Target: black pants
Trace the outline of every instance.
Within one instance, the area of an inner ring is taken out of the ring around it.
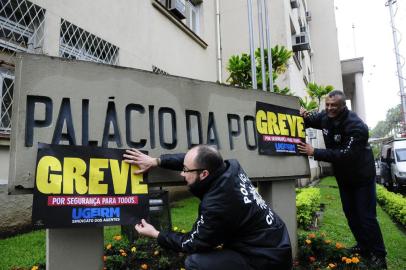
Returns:
[[[277,265],[271,263],[268,259],[261,257],[248,257],[241,254],[235,251],[227,249],[223,249],[205,253],[197,253],[189,255],[186,259],[185,264],[186,270],[290,270],[292,267],[292,263],[290,260]]]
[[[339,185],[342,206],[350,228],[356,240],[358,245],[362,251],[367,254],[371,252],[378,256],[385,257],[386,253],[381,231],[376,216],[376,189],[375,182],[371,181],[371,183],[365,186],[359,187],[344,187]]]
[[[253,270],[248,264],[247,259],[241,254],[232,250],[225,249],[223,250],[218,250],[210,252],[204,253],[195,253],[190,255],[186,258],[185,263],[186,270]]]

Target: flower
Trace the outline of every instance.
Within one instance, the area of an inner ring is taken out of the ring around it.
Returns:
[[[345,257],[342,257],[341,261],[342,259],[342,262],[345,262],[347,259],[347,257],[343,256]]]
[[[311,240],[307,239],[305,240],[306,244],[310,245],[312,242]]]
[[[122,237],[121,235],[117,235],[113,237],[114,240],[119,241],[123,238]]]
[[[31,270],[38,270],[39,268],[39,267],[35,265],[33,266],[32,266]]]
[[[336,264],[332,263],[331,262],[328,266],[329,269],[333,269],[336,268]]]
[[[331,240],[326,240],[324,241],[326,244],[330,244],[331,242]]]
[[[120,253],[124,253],[125,251],[122,249],[119,250]]]
[[[359,258],[357,257],[353,257],[352,260],[352,262],[356,264],[360,262]]]
[[[185,268],[181,267],[180,270],[187,270]]]
[[[348,258],[345,260],[346,265],[347,264],[348,264],[352,263],[352,259]]]
[[[106,247],[107,250],[111,249],[112,245],[110,244],[109,243]]]
[[[335,246],[336,246],[337,249],[341,249],[345,246],[344,245],[338,242],[337,242]]]
[[[127,255],[127,253],[126,252],[122,252],[121,255],[121,256],[126,257]]]
[[[312,263],[316,261],[316,258],[314,256],[310,256],[309,259],[310,262]]]
[[[141,269],[146,270],[148,269],[148,265],[144,263],[144,264],[141,265]]]
[[[186,230],[182,229],[181,232],[182,233],[186,233]]]
[[[159,251],[157,250],[155,250],[153,254],[154,256],[158,256],[159,255]]]
[[[175,232],[179,230],[179,228],[175,226],[173,229],[174,232],[175,230]]]
[[[134,253],[136,252],[136,247],[135,246],[131,248],[131,252]]]
[[[313,233],[312,233],[308,235],[308,238],[312,239],[316,238],[316,235]]]
[[[324,237],[327,235],[323,232],[322,234],[321,232],[321,236]]]
[[[107,260],[107,256],[103,256],[103,261],[105,262]]]

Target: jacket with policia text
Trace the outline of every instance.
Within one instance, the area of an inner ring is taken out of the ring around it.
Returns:
[[[251,266],[257,269],[271,269],[268,267],[279,267],[277,269],[290,269],[292,260],[291,247],[287,229],[282,220],[268,207],[251,182],[237,160],[225,160],[224,166],[201,181],[197,181],[190,187],[190,191],[202,200],[199,206],[198,217],[191,232],[185,234],[173,232],[159,232],[158,243],[163,247],[186,253],[193,253],[209,251],[220,245],[224,248],[231,249],[245,255]],[[179,171],[183,169],[184,154],[173,154],[169,155],[162,155],[160,167]]]
[[[376,170],[375,172],[374,160],[372,150],[368,143],[369,134],[367,125],[353,112],[349,110],[345,107],[343,111],[335,118],[329,118],[326,112],[312,114],[305,118],[305,124],[306,128],[310,127],[322,130],[325,143],[327,149],[315,149],[314,154],[314,159],[321,161],[331,162],[333,166],[335,176],[339,185],[352,186],[360,186],[371,183],[375,178]]]

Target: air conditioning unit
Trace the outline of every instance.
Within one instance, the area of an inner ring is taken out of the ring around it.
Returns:
[[[311,12],[310,11],[306,11],[305,13],[306,19],[307,22],[311,21],[312,17],[311,16]]]
[[[190,0],[190,2],[194,5],[199,5],[204,1],[202,0]]]
[[[310,50],[310,46],[309,37],[307,32],[301,32],[300,34],[292,36],[292,50],[295,52],[307,50]]]
[[[156,0],[156,2],[160,3],[160,4],[166,8],[167,8],[167,0]]]
[[[180,20],[185,19],[186,11],[186,5],[185,0],[169,0],[168,8],[171,13]]]
[[[291,8],[293,9],[294,8],[298,8],[299,7],[299,3],[298,0],[290,0]]]

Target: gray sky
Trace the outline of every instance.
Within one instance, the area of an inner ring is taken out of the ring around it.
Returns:
[[[396,62],[395,58],[392,31],[390,23],[389,8],[385,6],[386,0],[335,0],[339,47],[341,60],[357,57],[364,57],[364,88],[366,111],[367,123],[369,127],[373,128],[379,120],[385,120],[387,110],[392,107],[400,103],[400,92],[398,78],[396,75]],[[398,40],[402,39],[399,46],[400,54],[406,58],[406,0],[398,0],[394,6],[394,10],[398,7],[395,19],[395,24],[401,34],[398,36]],[[403,77],[406,77],[406,66],[403,69]]]

